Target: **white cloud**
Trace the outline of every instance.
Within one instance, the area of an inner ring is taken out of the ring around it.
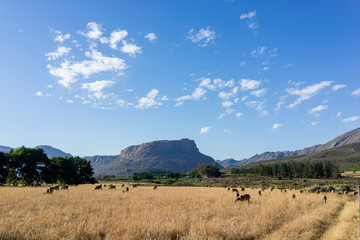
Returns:
[[[250,12],[241,14],[240,16],[240,20],[246,19],[250,19],[256,16],[256,11],[252,11]]]
[[[225,100],[227,100],[232,97],[236,96],[236,95],[238,92],[239,87],[238,86],[234,87],[230,92],[221,91],[219,94],[219,97]]]
[[[272,129],[276,129],[282,126],[282,124],[278,123],[274,123],[272,127]]]
[[[250,94],[257,97],[261,97],[265,95],[266,91],[266,89],[261,89],[259,90],[251,91]]]
[[[318,106],[313,108],[309,110],[308,111],[309,115],[310,114],[324,110],[328,108],[328,106],[326,105],[320,105]]]
[[[92,60],[85,60],[78,62],[73,63],[67,60],[63,61],[59,67],[55,67],[51,65],[46,65],[51,75],[60,78],[59,83],[65,87],[70,88],[70,84],[77,82],[79,75],[81,75],[85,78],[87,78],[94,74],[102,72],[114,71],[119,73],[123,73],[121,71],[127,68],[127,66],[124,60],[119,58],[113,57],[106,57],[102,55],[102,53],[92,49],[92,52],[87,52],[84,54]]]
[[[360,119],[360,116],[355,116],[348,118],[340,120],[345,123],[350,122],[356,121]]]
[[[245,61],[243,61],[239,63],[240,68],[241,67],[244,67],[245,66],[247,62]]]
[[[200,134],[203,134],[208,132],[211,128],[210,126],[206,126],[208,127],[204,127],[200,129]]]
[[[141,54],[142,52],[142,47],[140,47],[134,44],[128,43],[126,41],[122,41],[123,45],[120,50],[121,52],[129,54],[129,56],[133,56],[137,54]]]
[[[351,94],[352,96],[356,96],[356,97],[360,96],[360,88],[358,88],[358,89],[352,92]]]
[[[222,129],[224,130],[221,132],[226,133],[230,133],[230,130],[226,129]]]
[[[107,80],[103,80],[101,81],[97,81],[90,83],[83,83],[81,88],[83,89],[87,89],[89,91],[97,92],[101,92],[104,88],[112,86],[112,85],[116,83],[113,81]]]
[[[45,56],[49,57],[46,59],[48,60],[55,60],[63,56],[68,54],[70,52],[71,48],[63,47],[64,46],[59,46],[54,52],[50,52],[45,54]]]
[[[270,67],[264,67],[263,70],[266,71],[270,69]]]
[[[180,97],[176,99],[177,102],[181,102],[176,105],[178,106],[182,105],[182,103],[182,101],[187,100],[199,100],[206,92],[207,91],[200,87],[197,87],[191,95],[187,95]]]
[[[275,109],[275,111],[279,111],[281,109],[281,105],[282,105],[286,102],[282,101],[279,101],[276,106]]]
[[[289,64],[288,64],[282,67],[285,68],[289,68],[294,66],[295,65],[291,63]]]
[[[72,36],[69,34],[62,34],[61,31],[57,31],[59,30],[55,31],[54,30],[54,34],[56,34],[54,38],[55,43],[56,42],[60,42],[61,43],[70,38]]]
[[[240,118],[243,114],[240,112],[238,112],[238,114],[237,112],[235,116],[238,118]]]
[[[334,85],[332,88],[333,91],[337,91],[339,89],[344,88],[348,85],[342,84],[340,85]]]
[[[128,33],[126,30],[122,30],[118,29],[119,30],[114,30],[111,34],[109,39],[105,37],[101,38],[100,37],[100,42],[104,44],[107,43],[109,43],[111,48],[114,49],[118,49],[117,44],[126,37],[127,37]]]
[[[66,100],[66,102],[72,104],[74,102],[71,100]]]
[[[229,101],[224,101],[223,103],[222,101],[222,106],[226,108],[227,108],[233,105],[233,102]]]
[[[225,81],[219,78],[213,79],[213,82],[210,78],[206,78],[203,77],[198,79],[194,80],[196,81],[200,81],[199,86],[200,87],[207,88],[214,91],[225,87],[232,87],[235,85],[235,81],[232,79],[228,81]]]
[[[85,101],[83,101],[82,104],[90,104],[92,102],[87,100]]]
[[[34,94],[37,96],[44,96],[42,92],[40,91],[39,91]]]
[[[264,46],[260,47],[259,47],[255,49],[252,51],[251,50],[251,55],[254,57],[259,57],[261,56],[265,53],[266,47]]]
[[[287,108],[291,108],[301,103],[302,101],[307,100],[314,96],[322,89],[332,84],[332,81],[322,81],[322,82],[312,85],[311,85],[299,90],[300,89],[286,89],[286,90],[290,95],[294,95],[299,96],[293,103],[287,106]]]
[[[99,38],[102,34],[103,33],[101,29],[101,24],[97,24],[96,22],[90,22],[87,24],[87,28],[88,32],[84,32],[78,31],[78,33],[85,36],[90,39],[94,39],[94,40]]]
[[[147,39],[151,42],[154,42],[157,38],[156,34],[154,33],[148,33],[148,34],[143,37]]]
[[[133,89],[126,89],[127,92],[133,92]]]
[[[202,47],[206,47],[210,41],[215,39],[216,35],[216,32],[211,30],[210,31],[210,27],[205,28],[207,29],[201,28],[196,34],[192,28],[188,33],[188,37],[186,37],[192,41],[192,42],[197,43],[198,43],[198,45]]]
[[[47,85],[46,87],[50,89],[54,88],[53,87],[52,85]]]
[[[159,99],[155,99],[159,93],[159,90],[156,89],[152,89],[151,91],[147,93],[146,97],[143,97],[138,100],[138,105],[134,106],[136,107],[134,108],[145,109],[153,107],[157,108],[157,107],[162,105],[163,104],[162,102],[164,97]]]
[[[316,126],[319,122],[312,121],[311,124],[312,126]]]
[[[337,118],[341,116],[342,112],[338,112],[336,116]]]
[[[260,85],[261,81],[259,81],[248,79],[243,79],[240,81],[241,89],[244,90],[252,90],[258,88]]]

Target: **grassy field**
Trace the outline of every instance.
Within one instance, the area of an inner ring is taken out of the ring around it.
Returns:
[[[326,205],[321,202],[321,196],[313,193],[300,194],[298,190],[285,192],[265,190],[260,197],[257,189],[246,189],[245,192],[251,195],[250,203],[244,202],[234,203],[233,193],[223,188],[191,187],[159,187],[156,191],[149,187],[130,188],[129,193],[122,193],[120,186],[116,182],[117,190],[93,190],[94,185],[86,185],[75,187],[70,187],[69,191],[62,191],[56,192],[52,195],[42,195],[43,188],[19,187],[0,187],[0,239],[181,239],[359,239],[358,228],[358,202],[357,197],[327,193],[328,201]],[[292,193],[296,193],[296,199],[291,198]]]

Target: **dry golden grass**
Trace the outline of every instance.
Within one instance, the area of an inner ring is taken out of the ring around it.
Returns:
[[[52,195],[42,195],[43,188],[17,187],[0,187],[0,239],[322,239],[359,239],[358,230],[358,202],[356,197],[339,196],[335,194],[328,194],[328,201],[326,205],[321,202],[320,195],[308,193],[301,194],[297,191],[290,191],[282,194],[278,189],[271,192],[267,189],[260,197],[257,190],[246,189],[245,193],[251,194],[250,204],[243,202],[234,203],[233,193],[223,188],[179,187],[160,187],[155,191],[150,187],[130,188],[130,192],[124,194],[117,183],[117,190],[93,190],[94,186],[90,185],[70,187],[69,191],[62,191],[56,192]],[[291,199],[291,193],[296,193],[296,199]]]

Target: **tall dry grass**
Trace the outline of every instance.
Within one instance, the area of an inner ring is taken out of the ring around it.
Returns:
[[[116,191],[110,190],[94,191],[92,184],[70,188],[68,192],[64,191],[56,192],[52,195],[42,195],[43,189],[26,187],[20,188],[4,187],[0,189],[0,239],[321,239],[358,239],[357,225],[358,217],[358,202],[354,198],[332,194],[328,194],[328,202],[325,206],[321,201],[319,195],[307,193],[301,195],[298,191],[291,191],[287,193],[281,193],[278,189],[271,192],[267,189],[260,197],[257,190],[248,189],[244,192],[251,195],[250,204],[243,202],[234,203],[233,193],[222,188],[168,187],[160,187],[155,191],[150,187],[131,188],[129,193],[122,193],[119,187]],[[335,233],[346,238],[331,238]],[[296,193],[296,199],[291,199],[291,193]]]

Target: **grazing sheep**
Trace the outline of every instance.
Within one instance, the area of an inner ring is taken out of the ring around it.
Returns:
[[[129,188],[127,187],[126,186],[124,190],[123,188],[123,193],[128,192],[129,192]]]
[[[95,186],[94,190],[102,190],[102,184]]]
[[[232,192],[240,192],[235,188],[234,189],[233,187]]]
[[[262,195],[261,190],[259,190],[258,193],[260,196]]]
[[[291,197],[292,199],[296,199],[296,195],[294,194],[292,194]]]
[[[294,189],[291,187],[290,187],[289,191],[290,189],[290,191]]]
[[[234,192],[234,197],[235,201],[237,197],[238,198],[240,196],[239,192]]]
[[[326,204],[327,198],[326,194],[325,196],[324,194],[321,198],[321,202],[322,200],[324,204]]]
[[[124,187],[126,185],[122,184],[121,187]]]
[[[44,194],[51,194],[51,196],[53,192],[53,188],[51,186],[50,188],[46,188],[43,193]]]
[[[65,185],[64,185],[60,187],[60,190],[68,190],[69,186]]]
[[[108,190],[112,189],[116,190],[116,186],[111,184],[110,186],[109,184],[109,189]]]
[[[154,185],[153,190],[156,190],[157,188],[157,186],[155,186]]]
[[[356,191],[354,191],[353,194],[355,196],[359,193]]]
[[[241,188],[241,191],[245,191],[245,188]]]
[[[108,185],[104,184],[104,188],[105,187]]]
[[[235,204],[237,201],[248,201],[249,204],[250,196],[249,194],[244,194],[242,195],[238,196],[240,197],[235,198],[235,202],[234,200]]]
[[[133,187],[131,188],[137,188],[137,185],[135,184],[131,186]]]
[[[227,187],[227,191],[230,191],[230,187]]]
[[[51,187],[53,190],[59,190],[60,186],[58,185]]]
[[[301,194],[304,192],[301,188],[300,193]]]

